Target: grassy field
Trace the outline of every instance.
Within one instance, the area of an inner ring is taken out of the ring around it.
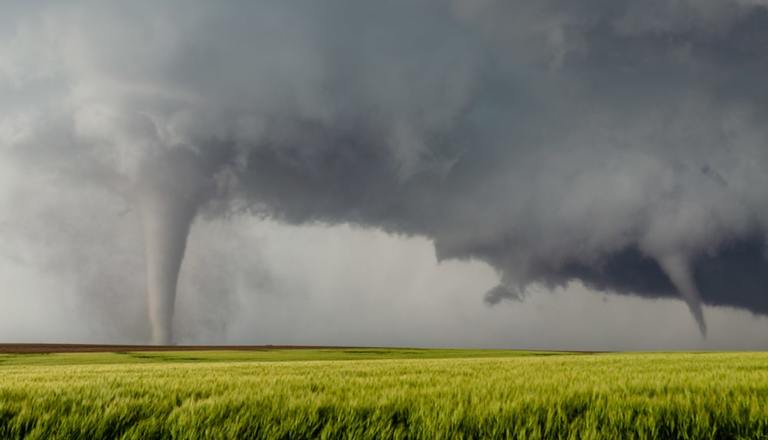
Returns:
[[[242,352],[190,352],[0,355],[0,438],[364,438],[689,438],[768,438],[768,353],[591,354],[501,351],[348,349],[344,350],[273,350]]]

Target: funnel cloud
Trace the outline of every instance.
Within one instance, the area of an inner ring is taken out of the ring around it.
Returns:
[[[768,40],[768,5],[759,0],[603,1],[400,0],[373,2],[347,0],[227,2],[180,1],[84,2],[41,2],[3,6],[0,30],[0,160],[20,171],[16,187],[37,178],[76,194],[105,194],[82,199],[135,212],[142,228],[147,302],[152,342],[172,344],[174,307],[188,239],[196,219],[225,219],[243,216],[290,225],[347,225],[430,240],[438,260],[470,260],[486,263],[498,274],[499,285],[486,290],[486,304],[525,300],[532,285],[557,290],[575,282],[595,291],[652,299],[674,299],[684,302],[703,336],[707,330],[703,306],[723,306],[768,316],[766,256],[768,232],[768,87],[764,80],[768,59],[761,49]]]
[[[149,315],[152,326],[152,341],[157,344],[170,344],[172,340],[172,320],[179,273],[186,248],[188,234],[200,202],[204,174],[197,162],[197,156],[184,150],[179,150],[159,155],[142,167],[143,173],[137,188],[137,202],[143,221]]]

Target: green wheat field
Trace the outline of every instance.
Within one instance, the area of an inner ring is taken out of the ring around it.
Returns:
[[[693,439],[768,438],[768,353],[665,353],[641,354],[536,352],[488,350],[355,349],[278,349],[254,351],[215,351],[0,355],[0,438],[69,439],[129,438],[134,439],[169,438],[346,438],[353,439],[396,438],[432,439],[467,438],[567,438],[590,439],[674,438]]]

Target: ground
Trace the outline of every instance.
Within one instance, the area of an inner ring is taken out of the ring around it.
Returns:
[[[768,434],[768,353],[595,353],[389,348],[192,347],[130,347],[58,346],[18,346],[15,354],[6,346],[0,357],[0,438],[547,438],[766,438]]]

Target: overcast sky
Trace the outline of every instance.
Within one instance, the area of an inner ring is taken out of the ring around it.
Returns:
[[[242,218],[235,220],[196,224],[181,284],[175,320],[180,343],[368,345],[627,350],[684,349],[765,349],[768,319],[730,308],[706,307],[705,313],[710,329],[706,339],[701,337],[683,301],[672,299],[650,300],[591,291],[576,282],[562,289],[533,288],[522,302],[504,302],[492,307],[483,302],[483,293],[498,283],[498,275],[483,262],[436,262],[432,244],[425,238],[407,238],[346,226],[284,226],[274,222]],[[0,274],[4,306],[0,312],[0,333],[6,341],[115,342],[129,343],[144,342],[147,337],[144,294],[140,280],[129,280],[129,286],[116,286],[84,296],[73,276],[58,274],[3,256]],[[196,280],[193,271],[211,269],[237,279],[224,284],[224,291],[211,280]],[[229,268],[232,248],[248,257],[247,264]],[[226,243],[212,248],[209,240]],[[139,276],[140,268],[127,276]]]
[[[479,0],[177,1],[0,2],[0,331],[0,341],[239,343],[520,347],[600,349],[756,349],[768,346],[768,245],[768,88],[767,83],[768,6],[762,0],[540,1]]]

